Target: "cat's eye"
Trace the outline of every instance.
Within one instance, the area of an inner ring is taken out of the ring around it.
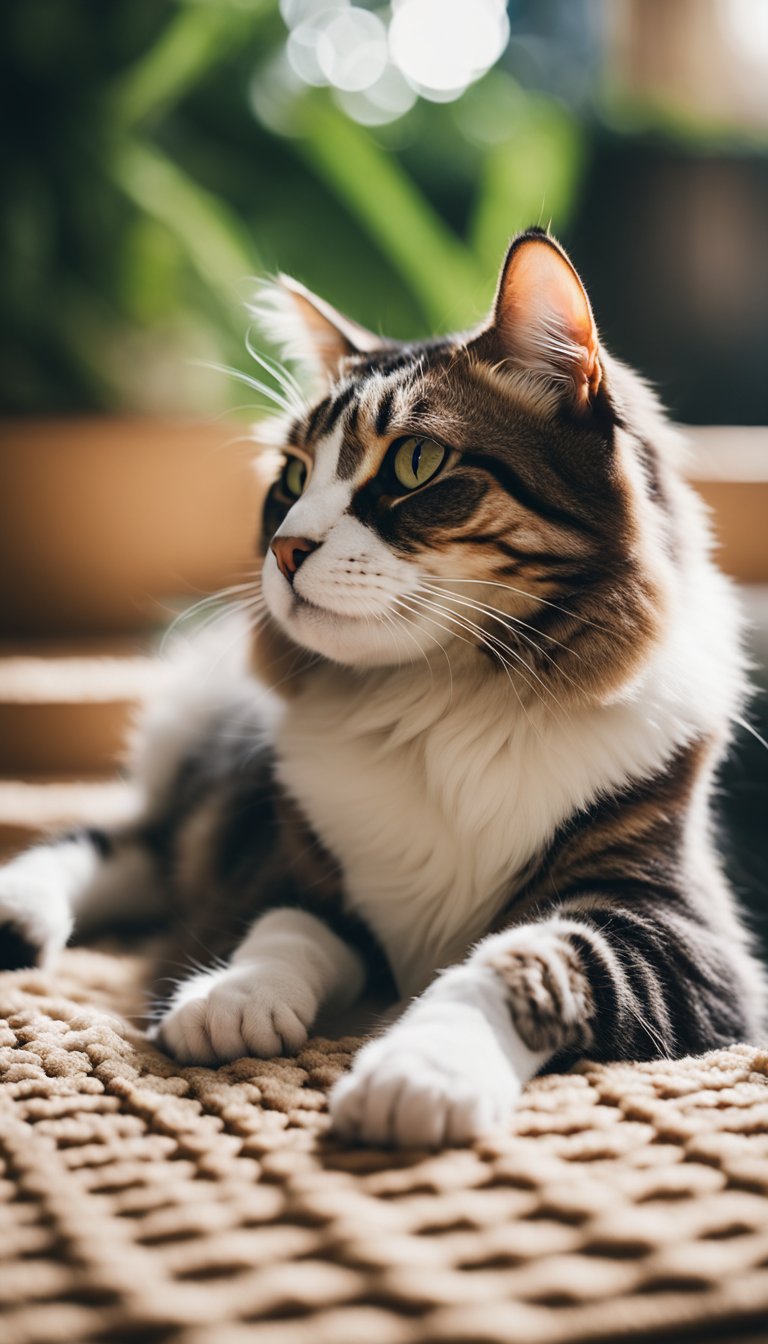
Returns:
[[[298,498],[303,492],[307,479],[307,468],[305,462],[298,458],[291,458],[287,463],[283,473],[283,484],[286,491],[291,497]]]
[[[429,439],[409,435],[396,446],[392,465],[397,482],[406,490],[414,490],[428,482],[437,472],[445,460],[446,450],[439,444]]]

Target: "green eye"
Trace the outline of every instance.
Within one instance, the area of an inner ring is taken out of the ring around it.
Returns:
[[[400,485],[407,490],[413,490],[423,485],[435,475],[445,459],[446,451],[442,446],[432,440],[410,436],[402,441],[397,448],[393,461],[394,474]]]
[[[300,458],[291,458],[286,465],[283,475],[283,484],[288,494],[297,498],[302,494],[307,480],[307,466]]]

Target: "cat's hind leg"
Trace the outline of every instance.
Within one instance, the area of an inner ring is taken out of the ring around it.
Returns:
[[[156,916],[163,907],[162,890],[152,857],[137,835],[84,826],[26,850],[0,868],[0,969],[9,970],[37,965],[49,967],[70,938],[77,923],[79,932],[90,933],[112,922],[130,922]]]
[[[164,683],[147,703],[133,733],[130,754],[131,775],[137,787],[138,812],[121,826],[108,829],[84,827],[37,845],[0,867],[0,966],[8,969],[31,965],[49,965],[74,931],[88,934],[113,923],[121,925],[167,914],[172,897],[180,833],[206,796],[215,796],[229,778],[240,778],[250,757],[264,743],[269,716],[265,694],[249,677],[247,663],[247,626],[243,626],[236,641],[228,633],[222,650],[204,643],[180,646],[169,661]]]

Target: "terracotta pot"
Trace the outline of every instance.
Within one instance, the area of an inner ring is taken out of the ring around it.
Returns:
[[[242,577],[252,559],[264,491],[252,466],[253,452],[240,425],[222,422],[207,424],[128,419],[77,418],[5,422],[0,428],[0,623],[3,636],[120,633],[165,624],[181,598],[213,591]]]
[[[684,432],[691,447],[689,474],[691,481],[710,507],[718,546],[717,563],[731,576],[747,584],[768,584],[768,428],[760,426],[714,427],[685,427]]]

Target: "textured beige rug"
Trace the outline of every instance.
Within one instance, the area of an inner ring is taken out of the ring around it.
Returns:
[[[581,1340],[768,1340],[768,1052],[744,1046],[677,1063],[584,1068],[575,1075],[539,1079],[529,1086],[513,1129],[467,1150],[394,1154],[341,1148],[327,1136],[326,1090],[348,1064],[355,1042],[315,1040],[294,1060],[241,1060],[217,1071],[178,1068],[144,1041],[118,1013],[131,1010],[139,967],[138,959],[82,950],[67,953],[55,979],[28,972],[0,977],[0,1301],[3,1344],[105,1341],[140,1344],[576,1344]]]

